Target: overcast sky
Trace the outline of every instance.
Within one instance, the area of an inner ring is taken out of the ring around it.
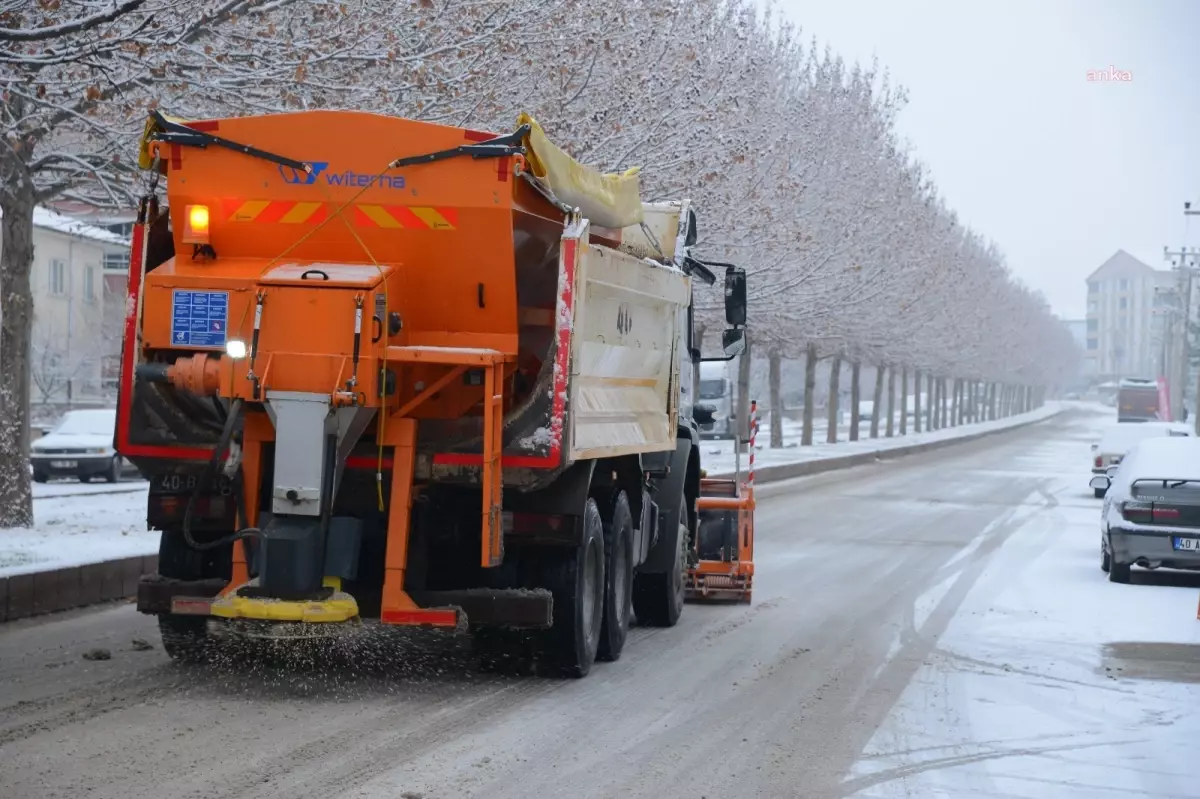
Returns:
[[[1156,268],[1164,268],[1163,247],[1200,246],[1200,215],[1186,220],[1182,212],[1185,199],[1200,209],[1200,0],[778,0],[779,7],[806,32],[848,59],[869,63],[874,55],[910,93],[899,126],[962,221],[999,243],[1016,275],[1046,295],[1056,313],[1071,318],[1085,317],[1086,276],[1120,248]],[[1131,72],[1130,82],[1088,82],[1087,71],[1111,68]]]

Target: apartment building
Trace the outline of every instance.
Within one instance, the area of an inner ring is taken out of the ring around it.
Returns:
[[[77,405],[103,405],[115,402],[116,369],[119,358],[130,240],[121,234],[39,207],[34,216],[34,261],[31,272],[34,315],[30,357],[31,401],[34,419],[54,415],[66,407]]]
[[[1164,315],[1160,312],[1164,303],[1169,301],[1163,292],[1177,287],[1177,275],[1171,271],[1154,269],[1123,250],[1119,250],[1087,278],[1088,300],[1086,326],[1085,372],[1102,380],[1124,377],[1156,377],[1160,375],[1163,344]]]

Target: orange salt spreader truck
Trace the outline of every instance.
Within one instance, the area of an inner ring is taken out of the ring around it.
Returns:
[[[619,658],[631,620],[670,627],[681,615],[688,564],[695,559],[702,463],[692,402],[692,376],[700,356],[693,343],[693,278],[710,285],[724,268],[727,359],[744,349],[746,273],[729,264],[705,264],[690,254],[698,230],[690,202],[641,203],[637,173],[601,174],[574,162],[525,115],[514,133],[495,134],[358,112],[314,111],[184,123],[155,112],[148,121],[139,159],[151,176],[134,231],[115,446],[150,479],[147,524],[162,531],[157,573],[139,583],[138,610],[158,616],[166,651],[176,659],[204,658],[221,635],[282,638],[343,633],[370,618],[383,624],[470,630],[485,662],[519,640],[530,662],[582,677],[595,661]],[[161,211],[155,189],[165,175],[168,211]]]

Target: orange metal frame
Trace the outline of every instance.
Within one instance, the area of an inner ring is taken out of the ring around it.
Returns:
[[[249,341],[257,295],[266,294],[264,315],[274,312],[254,369],[273,389],[330,393],[348,378],[352,311],[380,293],[405,320],[400,334],[374,337],[368,311],[358,370],[364,388],[341,399],[378,409],[374,428],[380,459],[348,459],[347,467],[385,465],[391,468],[382,621],[393,624],[455,626],[460,621],[455,609],[419,608],[403,589],[415,477],[417,418],[456,416],[481,409],[484,438],[481,454],[435,456],[435,462],[479,466],[482,486],[481,567],[496,567],[502,562],[502,471],[505,466],[552,468],[562,463],[561,429],[548,456],[520,464],[501,457],[506,376],[516,366],[518,317],[511,248],[496,246],[512,237],[512,200],[520,181],[497,192],[493,185],[512,181],[512,159],[504,157],[494,163],[465,158],[439,162],[437,180],[426,180],[418,169],[386,181],[360,182],[394,157],[395,142],[419,152],[448,148],[494,135],[373,115],[342,112],[310,112],[301,126],[283,115],[193,123],[189,126],[292,156],[339,157],[326,149],[353,129],[353,143],[335,169],[364,192],[328,191],[317,173],[306,176],[218,148],[196,151],[154,143],[166,172],[180,174],[168,186],[177,257],[147,275],[148,200],[142,200],[131,250],[116,446],[126,457],[197,461],[212,457],[208,447],[138,445],[130,436],[134,371],[149,350],[171,349],[171,298],[175,289],[225,290],[229,293],[228,337]],[[560,266],[564,273],[557,299],[554,424],[562,425],[569,358],[577,243],[564,241]],[[244,425],[242,466],[246,523],[257,524],[264,447],[276,434],[267,414],[250,406]],[[250,360],[233,360],[202,349],[195,355],[194,374],[217,373],[211,389],[222,397],[262,401],[251,394]],[[375,266],[379,279],[340,280],[336,272],[322,288],[266,276],[273,264]],[[211,225],[212,243],[221,260],[209,260],[181,240],[184,207],[199,203],[219,212]],[[399,366],[405,376],[396,395],[381,398],[373,387],[385,364]],[[229,592],[249,579],[243,545],[235,543]],[[482,390],[456,379],[469,369],[483,372]],[[340,207],[345,223],[332,219]]]
[[[702,560],[688,570],[685,588],[687,598],[696,600],[715,599],[731,599],[749,602],[752,596],[754,568],[754,519],[755,499],[752,485],[729,480],[706,478],[701,480],[700,495],[696,504],[699,511],[717,511],[736,514],[737,534],[737,554],[728,561]],[[720,487],[726,494],[732,485],[736,496],[721,496],[714,491]],[[713,493],[705,495],[706,490]]]

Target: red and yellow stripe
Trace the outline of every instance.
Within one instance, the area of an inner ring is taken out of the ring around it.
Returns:
[[[362,204],[354,207],[354,219],[357,225],[367,227],[376,227],[392,229],[412,229],[455,230],[457,225],[457,209],[442,207],[428,207]]]
[[[315,225],[325,221],[338,207],[333,203],[316,202],[256,200],[225,200],[223,204],[225,221],[242,222]],[[457,228],[458,217],[456,208],[358,204],[351,211],[354,222],[359,226],[392,229],[431,230],[453,230]]]
[[[224,202],[225,215],[226,221],[237,222],[275,223],[288,224],[318,224],[326,219],[329,212],[329,203],[318,202],[252,200],[230,200]]]

